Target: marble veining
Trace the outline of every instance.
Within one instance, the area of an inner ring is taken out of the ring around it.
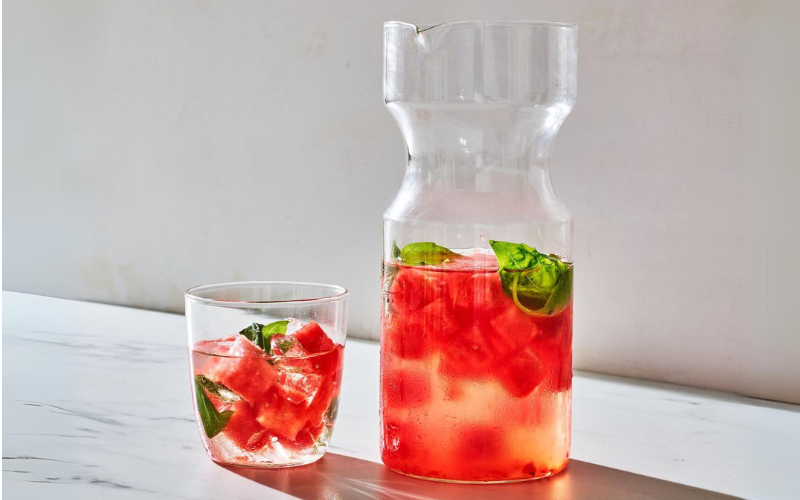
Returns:
[[[603,499],[607,498],[760,499],[800,499],[800,475],[796,474],[800,444],[800,407],[691,388],[584,373],[575,377],[572,461],[567,471],[551,479],[506,486],[445,485],[407,478],[387,470],[380,463],[378,448],[378,345],[354,340],[347,344],[340,413],[329,454],[317,464],[289,470],[257,471],[216,466],[204,455],[192,414],[184,320],[183,316],[4,292],[3,341],[3,492],[10,498],[120,498],[243,499],[260,498],[343,499],[512,498]]]

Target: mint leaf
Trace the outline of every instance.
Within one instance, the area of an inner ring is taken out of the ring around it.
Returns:
[[[403,263],[411,265],[439,265],[455,259],[461,256],[461,255],[432,242],[419,242],[406,245],[400,252],[400,259]]]
[[[397,245],[396,241],[393,241],[392,246],[392,258],[396,260],[400,258],[401,256],[401,251],[399,247]]]
[[[231,410],[220,412],[216,409],[208,396],[205,392],[202,383],[198,380],[199,376],[195,377],[195,389],[197,408],[207,437],[212,438],[221,432],[227,424],[234,412]]]
[[[270,343],[271,337],[276,334],[285,334],[287,330],[288,320],[280,320],[264,325],[258,323],[254,323],[239,332],[267,353],[271,350]]]
[[[208,393],[227,403],[235,403],[243,398],[224,385],[214,382],[202,375],[197,375],[195,379]]]
[[[572,298],[572,264],[563,261],[556,255],[544,255],[528,245],[489,240],[498,261],[499,273],[504,290],[515,302],[520,309],[531,315],[550,315],[561,311],[568,306]]]

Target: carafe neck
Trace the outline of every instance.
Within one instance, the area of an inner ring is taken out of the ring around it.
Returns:
[[[463,175],[468,172],[497,171],[510,174],[531,175],[538,176],[540,171],[547,169],[551,149],[559,128],[570,111],[570,107],[554,105],[547,106],[469,105],[448,104],[439,106],[426,105],[415,105],[407,102],[386,104],[399,124],[408,150],[409,169],[433,172],[459,171]]]

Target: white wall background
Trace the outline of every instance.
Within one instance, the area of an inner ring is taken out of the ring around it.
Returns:
[[[762,18],[771,8],[755,1],[443,1],[370,2],[354,0],[306,2],[216,1],[111,1],[12,0],[4,2],[4,159],[3,220],[5,289],[182,312],[182,291],[194,284],[245,279],[290,279],[340,283],[351,290],[351,335],[377,338],[382,216],[403,176],[404,152],[401,136],[381,102],[382,21],[394,19],[422,23],[462,19],[545,19],[580,23],[579,103],[561,131],[553,156],[553,182],[575,215],[577,261],[575,360],[578,368],[723,389],[761,397],[800,402],[800,321],[794,309],[798,298],[798,171],[779,151],[791,129],[761,116],[761,110],[781,108],[798,87],[775,65],[763,70]]]

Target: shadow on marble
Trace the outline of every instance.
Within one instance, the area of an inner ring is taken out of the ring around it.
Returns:
[[[520,483],[500,485],[480,485],[446,484],[415,479],[392,472],[381,464],[328,452],[318,463],[296,468],[269,470],[224,467],[230,471],[265,486],[303,500],[333,499],[394,499],[398,500],[453,499],[526,499],[537,498],[555,500],[607,500],[611,499],[642,500],[678,499],[683,500],[741,500],[740,498],[579,461],[573,459],[565,471],[552,478]]]

